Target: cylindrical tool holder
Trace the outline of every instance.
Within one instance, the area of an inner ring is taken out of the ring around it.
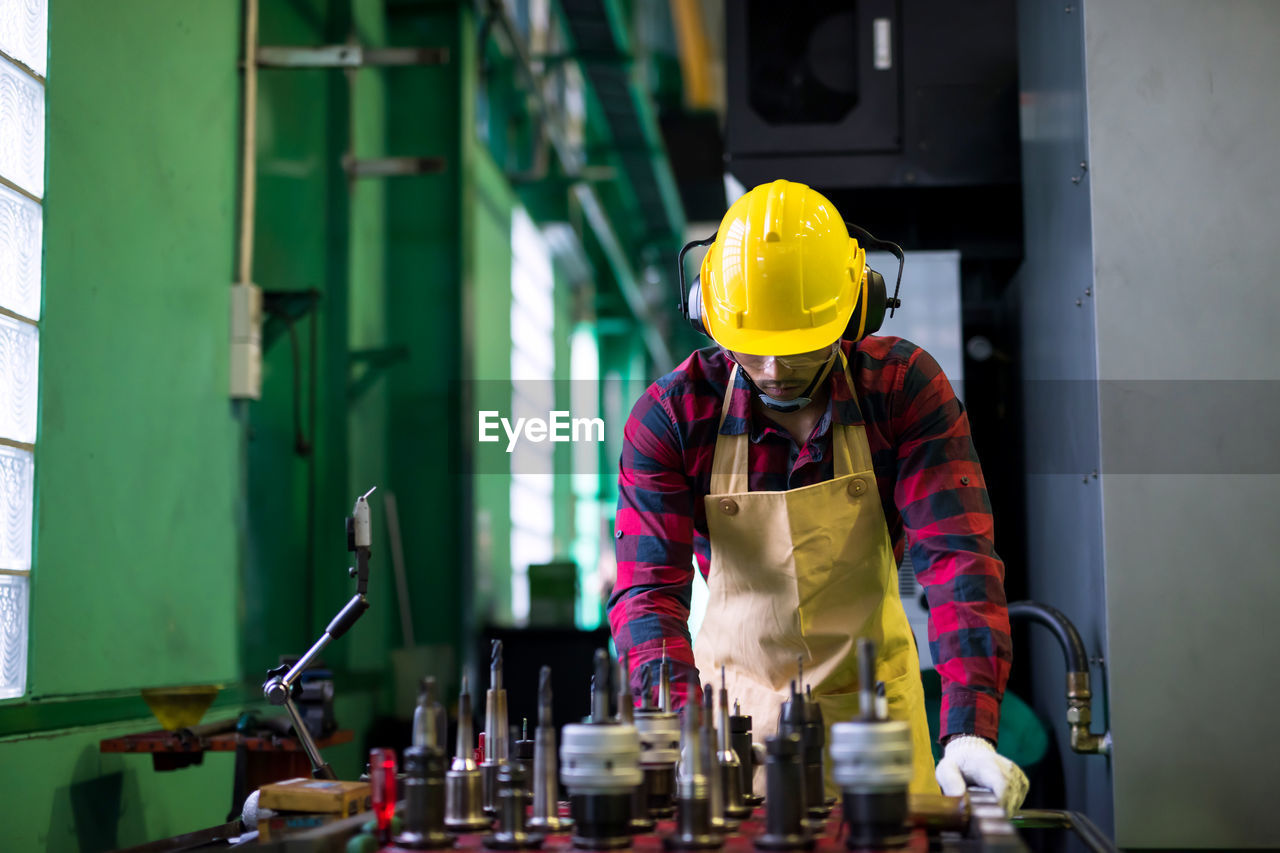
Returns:
[[[787,733],[766,739],[766,831],[754,840],[755,847],[764,850],[796,850],[813,848],[815,842],[805,828],[804,770],[801,761],[801,740],[799,734]]]
[[[804,705],[805,711],[805,720],[802,735],[802,745],[805,774],[806,797],[808,802],[808,815],[811,820],[823,820],[830,815],[835,801],[827,799],[825,793],[824,751],[826,744],[826,728],[820,704],[810,698],[806,698]]]
[[[404,831],[394,838],[396,845],[403,848],[425,850],[451,847],[455,841],[444,830],[445,802],[443,752],[432,746],[418,746],[404,749],[405,780],[405,808]]]
[[[905,848],[910,838],[908,823],[908,789],[913,774],[911,733],[906,721],[873,721],[838,723],[833,726],[831,749],[835,779],[843,791],[844,819],[848,827],[846,845],[850,850]]]
[[[563,728],[560,755],[561,779],[568,790],[575,827],[572,844],[582,849],[612,849],[629,846],[631,842],[630,826],[633,792],[642,782],[643,777],[639,766],[640,742],[636,726],[612,723],[569,724]]]
[[[485,846],[491,849],[504,850],[520,850],[540,847],[544,839],[542,835],[528,832],[526,826],[526,811],[530,797],[523,768],[517,764],[506,764],[499,769],[497,777],[499,813],[499,823],[496,831],[484,839]]]
[[[640,762],[644,777],[643,783],[649,815],[654,818],[669,818],[675,814],[675,769],[680,757],[680,722],[677,714],[640,710],[635,713],[635,725],[639,733],[641,749]]]
[[[755,764],[752,746],[752,729],[753,721],[751,716],[735,714],[730,716],[730,740],[732,748],[738,756],[740,766],[742,798],[745,804],[752,807],[758,806],[763,802],[763,798],[754,792],[754,776]]]

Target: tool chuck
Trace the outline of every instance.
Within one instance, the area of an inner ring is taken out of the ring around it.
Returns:
[[[663,840],[667,850],[697,850],[718,849],[724,845],[723,835],[715,830],[712,824],[709,791],[709,767],[705,760],[706,753],[703,747],[703,728],[700,716],[700,707],[698,701],[690,701],[685,705],[681,749],[683,757],[678,785],[676,832]]]
[[[644,776],[643,788],[648,814],[655,819],[672,817],[675,813],[676,768],[680,755],[680,724],[678,715],[663,711],[652,702],[648,675],[652,670],[645,669],[645,675],[642,707],[635,712],[635,724],[639,732],[641,745],[640,763]]]
[[[731,745],[740,762],[742,799],[745,805],[752,809],[764,803],[764,798],[754,792],[755,758],[752,743],[753,718],[749,715],[741,715],[739,703],[735,700],[733,711],[729,718],[730,737]]]
[[[798,734],[788,732],[766,739],[766,832],[754,838],[756,848],[770,851],[812,849],[816,840],[806,831],[805,818],[804,770],[801,761],[801,739]]]
[[[405,807],[404,830],[393,839],[398,848],[428,850],[454,846],[454,839],[445,832],[445,757],[438,745],[438,738],[443,736],[436,731],[440,705],[435,700],[435,680],[429,678],[424,683],[417,710],[423,711],[424,724],[420,731],[415,725],[413,745],[404,750],[405,785]]]
[[[497,772],[499,811],[499,821],[497,830],[484,838],[485,847],[498,850],[521,850],[541,847],[544,838],[541,834],[531,833],[526,829],[526,813],[529,797],[524,768],[515,762],[500,766]]]
[[[490,687],[486,695],[486,716],[484,760],[481,765],[483,784],[484,811],[490,815],[497,815],[496,783],[497,769],[510,760],[507,703],[507,695],[503,685],[502,640],[493,640],[491,646]]]
[[[861,720],[833,724],[831,749],[835,779],[842,789],[844,820],[848,827],[846,846],[851,850],[904,848],[911,838],[908,823],[908,788],[913,775],[911,734],[908,723],[880,718],[875,701],[875,644],[860,638],[858,645],[860,676],[863,700]]]
[[[603,650],[597,650],[595,658],[595,689],[592,722],[566,725],[563,730],[560,757],[561,778],[568,789],[575,828],[572,840],[575,847],[591,850],[612,849],[631,846],[630,820],[633,792],[643,779],[639,764],[640,747],[636,726],[611,720],[607,714],[609,669],[609,655]]]
[[[533,806],[529,827],[536,831],[550,833],[562,831],[572,826],[572,819],[559,817],[559,779],[556,748],[556,735],[552,715],[551,668],[544,665],[540,670],[538,701],[538,724],[535,731]]]
[[[742,780],[742,763],[731,745],[728,699],[725,670],[722,665],[721,670],[722,684],[718,694],[717,717],[718,746],[717,761],[721,784],[725,817],[732,820],[739,820],[749,817],[751,813],[751,807],[744,802]]]
[[[473,758],[474,743],[471,700],[467,678],[464,674],[458,704],[458,723],[456,739],[456,753],[445,779],[446,801],[445,825],[449,831],[458,834],[475,832],[488,828],[491,820],[483,813],[483,795],[481,773]]]

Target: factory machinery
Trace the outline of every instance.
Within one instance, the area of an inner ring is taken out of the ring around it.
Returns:
[[[588,717],[557,730],[552,722],[551,668],[541,667],[534,735],[509,727],[500,640],[493,643],[482,734],[473,736],[470,686],[463,680],[452,759],[445,746],[446,718],[432,679],[425,679],[414,719],[412,746],[404,751],[402,772],[398,772],[393,751],[376,750],[371,758],[372,812],[260,844],[285,850],[384,851],[411,850],[543,850],[730,851],[1021,851],[1028,848],[991,793],[975,789],[962,798],[909,795],[913,749],[907,723],[888,719],[875,676],[875,649],[868,640],[859,641],[862,716],[831,726],[829,752],[841,801],[824,796],[827,727],[798,667],[787,701],[780,703],[777,735],[752,748],[752,718],[731,711],[722,673],[719,691],[708,684],[677,713],[673,708],[669,664],[663,659],[656,686],[645,680],[639,703],[631,692],[627,662],[596,651]],[[1037,812],[1029,826],[1071,826],[1093,851],[1114,849],[1092,826]],[[755,768],[764,763],[765,791],[754,790]]]
[[[552,719],[551,667],[540,668],[535,735],[509,726],[501,641],[493,641],[482,734],[473,733],[470,685],[463,677],[453,757],[446,746],[447,718],[432,678],[424,679],[401,769],[392,750],[372,749],[366,784],[339,782],[302,725],[293,701],[301,671],[329,642],[344,633],[365,610],[371,536],[367,493],[359,498],[347,523],[348,549],[356,554],[357,593],[297,665],[269,671],[263,694],[288,710],[313,768],[314,782],[298,779],[280,784],[288,797],[335,795],[351,816],[280,834],[261,832],[274,820],[268,796],[250,795],[241,820],[246,832],[231,843],[292,851],[509,850],[763,851],[1027,851],[1015,825],[1072,829],[1093,852],[1115,850],[1087,818],[1070,812],[1026,811],[1010,821],[991,793],[976,788],[959,798],[911,795],[912,745],[908,723],[889,719],[882,684],[876,680],[874,644],[858,640],[861,716],[829,728],[804,679],[802,659],[786,700],[779,703],[776,735],[753,744],[753,719],[731,709],[722,668],[718,692],[709,684],[689,697],[679,713],[674,709],[670,667],[664,652],[655,685],[645,678],[639,704],[632,694],[628,663],[596,650],[588,716],[557,731]],[[828,748],[841,799],[827,798],[824,785]],[[764,763],[765,791],[755,791],[756,767]]]

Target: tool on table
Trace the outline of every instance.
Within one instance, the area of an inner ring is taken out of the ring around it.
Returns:
[[[640,762],[644,777],[643,786],[648,814],[654,818],[669,818],[675,814],[676,766],[680,757],[680,723],[678,715],[661,709],[653,704],[648,677],[650,670],[645,670],[642,707],[635,712],[635,724],[639,732],[641,749]]]
[[[735,700],[733,710],[729,720],[731,746],[739,759],[741,776],[741,788],[743,804],[751,809],[764,803],[764,798],[754,792],[755,755],[752,746],[752,734],[753,720],[750,715],[741,715],[739,702]]]
[[[678,785],[676,833],[664,838],[664,846],[669,850],[700,850],[721,848],[724,842],[723,835],[715,830],[712,824],[708,768],[702,742],[703,732],[698,701],[686,703],[682,732],[681,752],[683,757]]]
[[[521,850],[541,847],[544,835],[529,832],[526,827],[526,811],[530,797],[528,791],[524,768],[519,763],[508,763],[498,769],[497,777],[499,808],[499,818],[497,830],[484,838],[484,846],[499,850]]]
[[[818,807],[810,809],[810,819],[823,820],[829,816],[836,801],[834,797],[825,797],[825,761],[826,727],[821,705],[813,699],[810,685],[805,685],[805,728],[802,737],[806,775],[806,787],[812,799],[815,790]]]
[[[797,681],[792,681],[789,699],[783,703],[778,729],[779,733],[793,733],[801,738],[801,751],[804,768],[804,794],[807,819],[816,822],[822,822],[831,810],[826,806],[822,763],[825,734],[821,727],[820,715],[809,707],[817,704],[806,700],[802,686],[797,690]],[[798,678],[803,679],[803,662],[801,658],[798,662]]]
[[[549,666],[543,666],[540,670],[538,700],[538,724],[535,731],[533,798],[532,815],[527,825],[535,831],[550,833],[562,831],[572,826],[572,819],[559,817],[559,780],[556,747],[556,735],[552,714],[551,670]]]
[[[561,778],[568,789],[575,828],[572,839],[574,846],[585,849],[612,849],[630,846],[631,840],[630,827],[632,792],[643,781],[639,765],[639,736],[635,726],[611,720],[608,713],[609,656],[603,649],[595,652],[595,673],[591,722],[566,725],[563,730],[560,757]]]
[[[755,846],[763,851],[811,849],[816,842],[807,830],[805,821],[806,813],[804,787],[804,771],[801,759],[801,737],[793,732],[786,732],[766,739],[766,831],[754,839]]]
[[[347,543],[348,551],[356,553],[356,566],[347,570],[348,574],[357,579],[357,592],[338,613],[315,644],[291,667],[281,666],[267,671],[268,679],[263,686],[264,697],[273,705],[283,705],[293,722],[295,732],[313,767],[313,777],[321,779],[337,779],[333,770],[323,759],[295,702],[301,695],[299,680],[303,672],[329,643],[345,634],[369,607],[367,596],[369,561],[371,554],[371,525],[368,498],[376,489],[372,488],[356,499],[351,516],[346,519]]]
[[[457,834],[474,832],[487,828],[491,821],[483,812],[483,793],[481,773],[473,757],[474,743],[472,709],[468,680],[465,674],[462,679],[458,705],[458,721],[455,756],[445,777],[446,797],[445,826],[449,831]]]
[[[907,722],[883,719],[876,709],[875,644],[864,638],[858,640],[857,650],[860,670],[861,720],[833,724],[831,750],[834,767],[834,778],[842,789],[844,820],[848,828],[846,846],[852,850],[868,848],[891,849],[906,847],[910,838],[908,823],[908,789],[913,774],[911,733]]]
[[[435,699],[436,687],[435,678],[425,678],[416,710],[412,744],[404,750],[405,779],[404,786],[405,811],[402,831],[394,839],[396,846],[403,849],[430,850],[453,846],[455,840],[445,832],[446,801],[445,788],[445,753],[440,745],[445,735],[439,728],[441,704]]]
[[[519,735],[513,739],[513,761],[521,766],[524,771],[523,778],[527,793],[532,794],[532,782],[534,778],[534,771],[533,766],[536,748],[535,741],[529,738],[528,719],[523,717]]]
[[[718,740],[718,770],[720,777],[724,811],[726,818],[739,820],[750,816],[752,808],[743,801],[742,765],[737,754],[731,746],[731,739],[725,667],[721,666],[722,684],[718,694],[717,722]]]
[[[708,780],[708,786],[712,831],[724,832],[738,829],[738,821],[726,815],[722,775],[719,769],[718,746],[718,737],[715,722],[715,710],[714,687],[704,684],[702,713],[703,731],[702,739],[703,761]]]
[[[481,767],[483,783],[483,793],[484,811],[491,816],[497,813],[496,784],[497,770],[510,759],[507,705],[507,695],[503,685],[502,641],[494,639],[491,644],[490,687],[486,694],[485,754]]]
[[[617,720],[619,724],[635,727],[634,698],[630,688],[630,675],[627,656],[625,652],[618,662],[617,674],[618,686],[617,711]],[[655,821],[649,813],[647,792],[644,784],[642,771],[641,782],[632,789],[630,828],[633,834],[640,834],[654,830]],[[641,744],[641,758],[644,752]]]

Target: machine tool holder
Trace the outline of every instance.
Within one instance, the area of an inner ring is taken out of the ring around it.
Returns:
[[[372,537],[368,497],[376,490],[376,486],[356,499],[352,513],[346,520],[347,550],[356,554],[356,566],[348,569],[348,574],[357,580],[357,592],[331,621],[322,635],[292,667],[277,667],[268,670],[263,689],[264,696],[271,704],[285,707],[290,717],[297,737],[312,765],[314,778],[336,780],[335,772],[324,760],[295,703],[301,692],[299,680],[303,672],[330,642],[346,633],[370,606],[367,599],[368,573]]]

